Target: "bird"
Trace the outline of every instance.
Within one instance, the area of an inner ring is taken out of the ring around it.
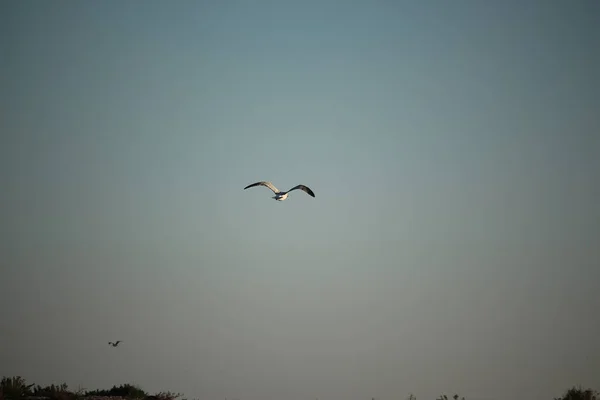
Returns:
[[[119,343],[123,342],[120,340],[117,341],[113,343],[114,342],[109,342],[107,343],[113,347],[117,347]]]
[[[290,192],[294,190],[299,189],[305,192],[309,195],[314,198],[315,196],[314,192],[311,189],[304,185],[300,184],[287,191],[281,191],[276,188],[271,182],[265,181],[261,181],[249,185],[244,188],[244,190],[252,187],[259,186],[264,186],[272,190],[276,194],[272,198],[278,201],[282,201],[286,200]]]

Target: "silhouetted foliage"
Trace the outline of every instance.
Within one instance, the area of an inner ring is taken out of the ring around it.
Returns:
[[[152,397],[156,398],[153,400],[174,400],[177,398],[182,396],[182,394],[180,393],[174,393],[169,391],[165,392],[161,391],[153,396]]]
[[[441,395],[437,400],[448,400],[448,396],[446,395]],[[459,395],[457,394],[455,394],[452,398],[452,399],[457,400],[459,399]],[[465,400],[464,396],[463,398],[462,396],[461,400]]]
[[[25,399],[32,400],[36,398],[51,400],[83,400],[87,397],[95,396],[102,397],[118,397],[128,399],[169,400],[175,400],[183,394],[168,391],[164,392],[162,391],[151,396],[138,386],[130,384],[122,384],[118,386],[114,386],[108,390],[97,390],[87,391],[83,389],[79,389],[76,391],[70,391],[66,382],[59,385],[54,384],[44,387],[39,385],[29,384],[20,376],[14,377],[3,377],[0,383],[0,400],[16,400]]]
[[[14,377],[3,377],[0,382],[0,386],[3,394],[3,396],[6,400],[19,399],[32,394],[31,389],[34,385],[33,384],[27,385],[26,380],[18,375]]]
[[[35,386],[33,390],[32,396],[37,397],[42,397],[47,398],[51,400],[76,400],[80,399],[85,396],[85,391],[81,389],[74,392],[70,391],[66,383],[61,383],[63,384],[57,385],[52,384],[43,388],[39,385]]]
[[[164,392],[162,391],[152,395],[148,394],[138,386],[130,384],[122,384],[107,390],[98,390],[87,391],[83,389],[79,389],[73,392],[68,389],[68,385],[65,383],[58,385],[53,384],[45,387],[39,385],[29,384],[21,376],[3,377],[0,383],[0,400],[34,400],[38,399],[59,400],[85,400],[86,397],[96,396],[101,397],[117,397],[126,399],[163,400],[175,400],[183,394],[168,391]],[[583,389],[580,387],[572,387],[565,392],[561,397],[554,398],[553,400],[600,400],[600,393],[591,389]],[[455,394],[450,398],[454,400],[465,400],[465,398]],[[449,400],[448,395],[441,395],[435,400]],[[411,393],[406,400],[416,400],[416,396]]]
[[[148,394],[138,386],[129,384],[123,384],[119,386],[114,386],[109,390],[96,390],[87,392],[85,396],[112,396],[123,397],[131,399],[135,399],[144,398],[148,397]]]
[[[556,398],[553,400],[597,400],[600,396],[599,392],[589,389],[583,390],[580,386],[579,388],[573,387],[565,392],[562,397]]]

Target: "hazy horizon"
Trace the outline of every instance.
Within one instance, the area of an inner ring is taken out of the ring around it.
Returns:
[[[600,3],[595,1],[411,2],[256,1],[36,2],[28,0],[0,2],[0,225],[1,283],[0,375],[19,375],[38,384],[63,383],[93,389],[132,382],[151,392],[165,390],[184,393],[189,399],[292,400],[344,400],[405,398],[411,392],[420,400],[457,393],[470,400],[515,398],[551,399],[575,384],[600,390],[600,146],[599,81],[600,61]],[[316,193],[315,199],[298,190],[282,203],[274,201],[268,188],[242,188],[264,179],[284,190],[303,183]],[[116,349],[107,343],[122,340]]]

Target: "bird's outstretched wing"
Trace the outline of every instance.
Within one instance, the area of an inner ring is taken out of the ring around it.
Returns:
[[[294,190],[299,189],[305,192],[310,195],[310,196],[315,197],[315,195],[313,191],[311,189],[304,185],[298,185],[287,191],[290,192]]]
[[[267,187],[271,190],[276,194],[280,193],[280,191],[270,182],[264,181],[260,181],[262,182],[257,182],[248,186],[244,188],[244,190],[252,187],[259,186],[263,186]]]

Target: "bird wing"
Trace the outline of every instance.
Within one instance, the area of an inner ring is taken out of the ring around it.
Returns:
[[[304,185],[298,185],[288,191],[289,192],[293,191],[294,190],[299,189],[305,192],[310,195],[310,196],[315,197],[315,195],[313,191],[311,189]]]
[[[244,190],[252,187],[259,186],[263,186],[267,187],[271,190],[276,194],[280,193],[280,191],[270,182],[264,181],[260,181],[262,182],[257,182],[248,186],[244,188]]]
[[[118,344],[117,345],[123,341],[119,340],[114,344]]]

